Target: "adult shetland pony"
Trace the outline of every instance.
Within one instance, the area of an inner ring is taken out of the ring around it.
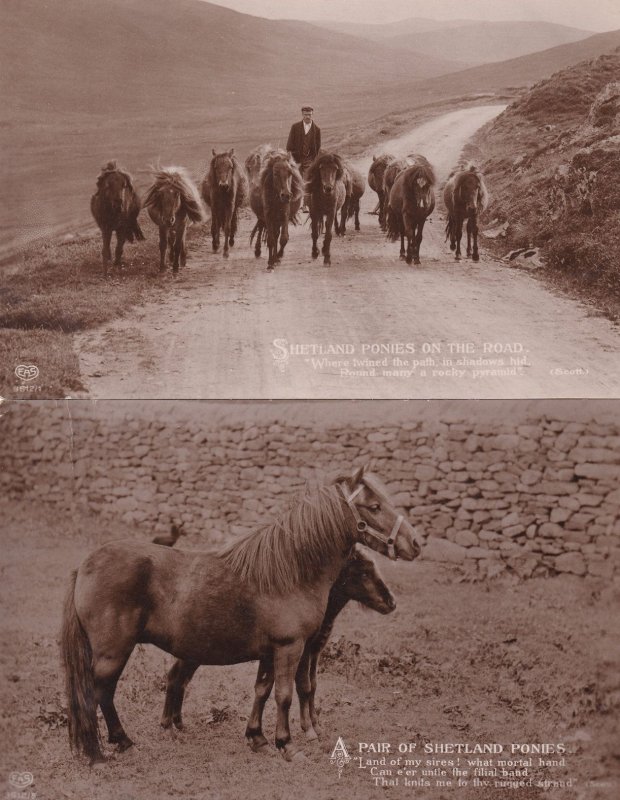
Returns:
[[[234,147],[228,151],[217,154],[214,148],[209,170],[201,183],[201,194],[206,203],[211,209],[211,227],[213,252],[217,252],[220,245],[220,230],[224,230],[224,239],[223,258],[229,258],[229,245],[233,247],[238,224],[238,209],[248,200],[249,190],[248,179],[242,166],[234,155]]]
[[[337,212],[342,208],[345,201],[346,191],[344,180],[344,165],[340,156],[330,152],[320,152],[308,169],[306,176],[306,185],[312,229],[312,258],[316,259],[320,253],[316,244],[321,231],[325,232],[322,250],[324,257],[324,265],[331,265],[330,245]]]
[[[419,253],[425,221],[435,208],[435,197],[433,187],[436,181],[434,171],[429,163],[424,159],[424,163],[420,163],[405,169],[398,174],[390,192],[387,219],[387,235],[393,241],[401,240],[400,257],[408,263],[420,264]],[[405,253],[404,241],[407,237],[407,249]]]
[[[340,223],[337,227],[337,234],[344,235],[346,231],[346,220],[354,217],[355,228],[356,232],[360,230],[359,214],[360,208],[360,200],[365,191],[365,180],[361,173],[349,164],[345,163],[344,181],[345,183],[345,200],[341,212],[340,219]]]
[[[144,205],[147,209],[152,220],[159,228],[160,262],[160,271],[165,270],[167,250],[173,271],[178,273],[179,265],[186,266],[186,256],[185,234],[188,220],[193,223],[204,221],[205,215],[198,191],[185,169],[181,167],[173,166],[155,169],[153,173],[154,181],[145,196]]]
[[[145,238],[138,222],[138,217],[141,207],[139,196],[134,188],[132,179],[129,173],[117,166],[117,161],[110,161],[103,167],[97,179],[97,192],[92,196],[90,205],[92,214],[102,233],[103,242],[102,255],[103,267],[106,272],[111,259],[110,247],[112,234],[116,231],[117,241],[115,251],[114,266],[120,266],[125,242],[141,241]]]
[[[377,193],[379,201],[379,223],[382,230],[385,230],[386,209],[388,197],[385,196],[384,189],[384,176],[386,168],[397,158],[390,154],[383,154],[379,156],[373,156],[373,161],[370,167],[368,175],[368,184],[371,189]]]
[[[113,701],[117,682],[137,642],[154,644],[179,659],[196,664],[227,665],[273,656],[277,708],[276,745],[288,761],[297,753],[290,736],[289,715],[294,679],[307,641],[319,631],[325,615],[330,591],[357,541],[393,559],[413,560],[420,552],[412,527],[396,509],[379,478],[361,468],[351,476],[301,493],[275,521],[219,552],[186,552],[173,548],[130,541],[109,542],[91,553],[72,577],[64,609],[61,646],[66,678],[69,738],[73,749],[88,756],[91,762],[102,759],[96,709],[100,706],[108,729],[109,741],[124,750],[133,745],[120,721]],[[245,733],[251,741],[255,731],[248,729]]]
[[[288,228],[289,223],[298,224],[297,216],[304,196],[304,182],[298,167],[289,152],[281,151],[274,151],[267,155],[260,174],[258,185],[253,187],[250,195],[252,207],[257,217],[257,222],[251,234],[250,243],[257,234],[256,257],[260,256],[260,242],[263,232],[269,251],[268,268],[270,272],[283,256],[285,247],[289,239]],[[280,246],[278,250],[278,238]]]
[[[396,601],[380,575],[373,560],[358,549],[354,549],[345,564],[330,591],[324,618],[320,629],[314,637],[306,643],[296,674],[296,685],[300,706],[300,724],[308,740],[316,739],[319,732],[315,707],[315,697],[317,685],[317,669],[319,658],[331,634],[335,620],[340,613],[351,600],[382,614],[389,614],[396,608]],[[186,687],[199,665],[178,660],[169,671],[165,705],[161,723],[162,727],[169,728],[173,724],[179,729],[183,728],[182,707]],[[262,719],[264,708],[273,687],[274,680],[273,657],[268,657],[260,660],[255,687],[255,699],[247,728],[253,732],[251,746],[255,751],[268,744],[262,732]]]
[[[443,197],[447,212],[446,239],[450,239],[450,249],[455,252],[455,260],[461,260],[461,243],[463,223],[467,218],[467,256],[471,256],[473,261],[479,261],[478,240],[478,214],[485,210],[489,201],[489,195],[482,175],[474,165],[470,165],[466,168],[456,172],[450,176],[444,188]]]

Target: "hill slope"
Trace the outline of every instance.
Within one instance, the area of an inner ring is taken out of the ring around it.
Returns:
[[[8,0],[3,3],[0,33],[5,99],[21,108],[46,108],[65,111],[101,112],[103,108],[127,111],[138,109],[165,110],[216,103],[255,106],[280,101],[283,96],[294,98],[294,108],[309,97],[317,103],[322,98],[345,93],[350,86],[386,83],[427,77],[456,69],[461,65],[444,57],[433,59],[321,29],[307,23],[266,20],[195,0],[100,0],[86,3],[80,0]]]
[[[618,50],[559,72],[533,87],[476,136],[474,157],[482,164],[493,199],[490,215],[508,223],[506,249],[536,245],[544,248],[550,268],[561,283],[573,285],[604,302],[608,310],[616,314],[620,312],[620,113],[620,51]]]

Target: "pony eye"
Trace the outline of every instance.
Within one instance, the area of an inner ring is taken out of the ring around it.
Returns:
[[[380,505],[376,503],[369,506],[369,510],[373,512],[373,513],[379,511],[380,509]]]

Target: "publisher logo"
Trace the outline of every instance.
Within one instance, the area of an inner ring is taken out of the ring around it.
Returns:
[[[15,374],[20,380],[28,382],[36,379],[39,375],[39,368],[35,365],[27,365],[19,364],[15,369]]]
[[[12,772],[9,776],[9,784],[16,789],[22,791],[31,785],[34,780],[33,774],[29,772]]]

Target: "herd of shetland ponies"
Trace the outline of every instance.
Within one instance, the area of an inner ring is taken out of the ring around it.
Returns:
[[[142,201],[135,189],[131,176],[114,161],[104,165],[97,179],[97,191],[91,199],[91,210],[103,236],[102,258],[106,274],[111,261],[111,237],[116,232],[115,265],[120,266],[125,242],[145,239],[138,218],[142,206],[146,208],[151,219],[159,227],[160,270],[164,272],[168,260],[175,274],[186,262],[185,234],[188,223],[204,222],[207,216],[206,206],[210,209],[213,252],[219,251],[223,235],[223,255],[226,259],[237,235],[239,207],[249,204],[256,217],[250,240],[256,256],[260,257],[263,244],[268,251],[268,270],[272,271],[282,258],[289,238],[289,224],[299,225],[303,211],[310,221],[313,260],[319,257],[318,238],[323,235],[321,252],[325,266],[331,265],[331,244],[333,232],[339,237],[345,234],[347,221],[352,219],[356,230],[360,231],[360,200],[366,188],[365,178],[338,153],[320,151],[304,176],[289,152],[262,144],[253,150],[242,165],[232,150],[217,153],[215,149],[208,169],[198,189],[184,168],[175,166],[153,169],[153,181]],[[368,185],[378,196],[379,226],[391,241],[400,241],[400,258],[410,264],[420,264],[420,249],[425,221],[434,210],[436,177],[433,167],[423,155],[413,154],[401,159],[385,154],[374,157],[368,175]],[[466,220],[467,256],[478,262],[478,215],[488,205],[488,195],[482,175],[474,165],[467,165],[454,171],[445,184],[443,198],[447,213],[446,237],[458,261],[461,257],[461,240]]]

